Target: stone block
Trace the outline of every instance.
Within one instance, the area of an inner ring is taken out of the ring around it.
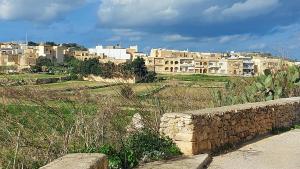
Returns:
[[[185,133],[180,133],[176,134],[174,139],[176,140],[174,141],[183,141],[192,142],[196,141],[195,135],[192,133],[191,134]]]
[[[175,141],[176,144],[181,151],[184,155],[195,155],[200,153],[198,149],[197,143],[195,142],[191,142],[179,141]]]
[[[84,154],[78,153],[80,154],[69,154],[58,159],[52,162],[45,166],[40,168],[41,169],[108,169],[108,162],[106,156],[102,154],[96,154],[98,153],[92,154]]]

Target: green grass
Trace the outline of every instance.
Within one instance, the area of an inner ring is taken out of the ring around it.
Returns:
[[[295,130],[296,129],[300,129],[300,124],[296,125],[294,125]]]
[[[33,79],[38,79],[49,78],[53,78],[62,77],[66,75],[57,75],[41,74],[34,74],[26,73],[24,74],[19,74],[3,75],[5,74],[0,75],[0,79],[8,79],[19,80],[24,79],[22,80]]]
[[[97,82],[81,81],[65,81],[67,82],[55,83],[48,84],[36,85],[32,85],[32,87],[37,87],[41,89],[48,90],[61,90],[73,88],[76,89],[74,88],[90,87],[94,87],[107,85],[105,83]]]
[[[227,82],[233,79],[239,78],[241,77],[237,77],[221,76],[213,76],[209,75],[195,74],[187,75],[181,74],[171,75],[161,74],[158,76],[167,80],[174,80],[183,81],[200,82]]]

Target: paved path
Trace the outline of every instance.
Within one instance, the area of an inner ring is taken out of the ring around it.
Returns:
[[[208,154],[202,154],[197,156],[178,158],[180,159],[175,159],[167,161],[160,161],[156,162],[148,163],[144,165],[139,167],[138,169],[202,169],[210,160],[210,158]]]
[[[254,143],[245,146],[241,148],[236,151],[215,157],[214,157],[212,162],[207,169],[300,169],[300,129],[296,129],[279,135],[272,136]]]

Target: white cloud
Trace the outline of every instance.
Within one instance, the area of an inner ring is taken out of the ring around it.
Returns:
[[[225,43],[233,41],[245,41],[250,39],[254,37],[249,34],[237,34],[235,35],[225,35],[217,38],[219,38],[219,43]]]
[[[179,1],[171,0],[115,0],[103,0],[99,8],[98,13],[100,20],[103,24],[115,25],[120,26],[142,26],[155,23],[156,22],[161,22],[165,24],[171,23],[182,17],[183,10],[186,6],[190,6],[196,3],[200,3],[206,0],[181,0]],[[188,12],[187,10],[183,12]]]
[[[279,0],[228,0],[226,1],[212,0],[150,0],[102,0],[98,11],[98,15],[102,24],[117,27],[132,27],[160,25],[171,25],[193,20],[192,21],[196,24],[208,22],[224,22],[236,19],[244,19],[257,16],[271,12],[274,9],[279,6]]]
[[[125,39],[131,41],[138,41],[142,39],[142,37],[146,35],[146,33],[132,30],[130,29],[112,29],[113,36],[106,41],[114,41],[112,42],[121,41],[123,39]]]
[[[194,39],[192,37],[188,37],[177,34],[173,34],[171,35],[167,35],[163,36],[163,40],[169,42],[183,41],[187,41],[192,40]]]
[[[57,17],[61,14],[77,7],[86,2],[88,1],[84,0],[0,0],[0,20],[17,20],[40,21],[45,21],[53,19]]]
[[[239,2],[234,4],[229,8],[224,9],[221,14],[225,17],[229,17],[246,18],[256,16],[267,13],[271,11],[279,5],[279,0],[247,0],[243,2]]]
[[[256,50],[260,50],[265,48],[268,46],[264,43],[260,43],[256,44],[250,45],[249,49]]]

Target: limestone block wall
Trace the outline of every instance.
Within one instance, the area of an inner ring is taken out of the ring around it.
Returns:
[[[99,76],[89,75],[88,77],[84,77],[82,78],[86,81],[93,81],[107,83],[123,83],[134,84],[136,83],[136,79],[134,78],[130,78],[126,79],[122,78],[104,78]]]
[[[210,152],[227,145],[232,145],[244,142],[252,139],[257,136],[266,134],[271,132],[272,129],[290,127],[295,124],[300,122],[300,97],[296,98],[289,98],[272,101],[230,106],[215,108],[186,112],[164,114],[161,120],[160,128],[160,132],[168,136],[173,139],[181,150],[186,155],[194,155],[206,152]]]

